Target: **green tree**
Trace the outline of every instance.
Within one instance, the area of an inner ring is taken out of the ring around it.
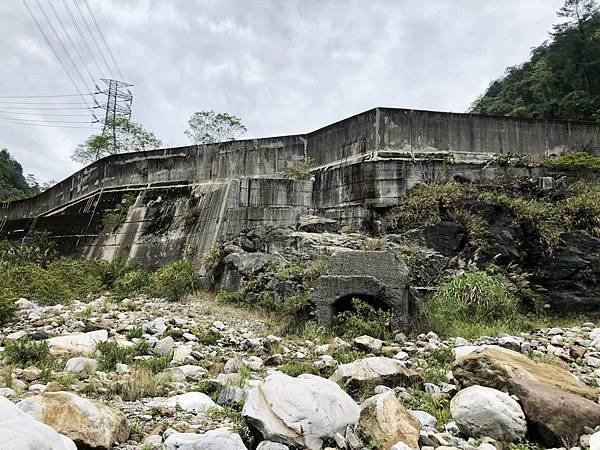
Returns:
[[[161,146],[161,141],[151,132],[146,130],[139,124],[123,117],[116,117],[114,120],[107,123],[108,127],[112,129],[113,123],[116,131],[116,137],[113,141],[113,136],[110,134],[105,135],[99,134],[88,137],[84,143],[77,146],[71,159],[84,164],[89,164],[109,155],[129,152],[153,150]]]
[[[478,113],[518,117],[551,118],[581,120],[600,120],[600,9],[596,0],[566,0],[563,7],[556,14],[565,20],[553,27],[550,40],[535,48],[532,52],[530,60],[520,65],[507,68],[504,77],[491,83],[486,92],[473,103],[471,110]]]
[[[246,126],[242,123],[241,119],[233,115],[226,113],[216,113],[212,111],[205,111],[195,112],[188,121],[188,128],[185,132],[186,136],[195,144],[211,144],[215,143],[235,140],[245,133],[247,130]]]
[[[30,186],[23,173],[22,167],[10,154],[6,148],[0,150],[0,201],[10,201],[29,197],[35,193],[34,188]]]

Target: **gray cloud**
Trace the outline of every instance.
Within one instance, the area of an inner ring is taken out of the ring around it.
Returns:
[[[156,133],[166,145],[185,145],[186,121],[194,111],[212,109],[240,115],[249,128],[248,138],[308,131],[375,106],[391,106],[464,112],[491,81],[501,75],[506,66],[520,63],[528,57],[531,48],[546,40],[562,0],[457,0],[451,1],[381,0],[251,0],[170,0],[88,0],[98,19],[128,81],[134,83],[134,118]],[[0,47],[0,95],[37,95],[75,92],[20,0],[3,0]],[[91,133],[86,129],[32,127],[0,122],[0,147],[6,146],[25,167],[43,180],[64,178],[79,167],[69,159],[74,147]],[[107,76],[98,72],[60,0],[52,0],[94,77]],[[48,12],[47,0],[39,0]]]

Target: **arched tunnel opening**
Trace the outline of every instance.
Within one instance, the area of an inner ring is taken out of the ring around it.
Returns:
[[[343,312],[351,311],[354,312],[360,312],[361,306],[366,304],[375,310],[390,312],[392,310],[387,303],[377,296],[363,293],[354,293],[352,294],[348,294],[341,297],[336,300],[333,305],[333,315],[334,317]]]

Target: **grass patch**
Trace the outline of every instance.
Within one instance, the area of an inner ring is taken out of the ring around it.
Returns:
[[[429,325],[439,334],[443,336],[462,336],[468,338],[480,336],[481,331],[488,328],[508,328],[523,319],[518,310],[518,300],[502,283],[497,277],[483,272],[473,272],[457,276],[440,286],[438,291],[423,302],[422,311]]]
[[[452,416],[450,410],[449,399],[441,398],[422,391],[412,389],[409,391],[416,400],[414,403],[412,402],[408,405],[411,410],[421,410],[426,412],[435,417],[439,426],[440,426],[452,421]]]
[[[105,342],[99,342],[96,346],[97,351],[101,353],[97,358],[100,370],[105,371],[114,371],[117,363],[126,364],[131,364],[136,356],[148,355],[150,348],[148,341],[140,341],[133,346],[129,347],[123,347],[115,342],[107,341]]]
[[[152,294],[170,301],[176,301],[181,299],[186,295],[194,291],[198,285],[198,277],[192,261],[174,261],[161,268],[152,274],[151,279],[151,288]]]
[[[431,351],[429,357],[425,358],[426,365],[423,371],[423,377],[424,381],[438,385],[449,382],[446,378],[446,374],[451,371],[454,358],[453,357],[453,353],[451,348],[447,347],[448,348],[439,348]]]
[[[114,393],[118,395],[125,401],[134,401],[145,398],[162,396],[168,394],[170,379],[166,374],[155,374],[147,368],[141,367],[134,370],[126,380],[115,383],[114,388]]]
[[[559,171],[580,170],[589,170],[600,169],[600,156],[595,156],[585,152],[571,152],[546,161],[546,165],[551,168]]]
[[[34,364],[37,368],[42,368],[48,364],[52,358],[51,357],[48,344],[46,341],[32,341],[27,338],[22,338],[17,340],[7,342],[4,350],[3,355],[9,365],[14,365],[20,367],[26,367]]]

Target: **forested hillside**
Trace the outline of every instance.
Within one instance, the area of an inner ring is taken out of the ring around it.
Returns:
[[[565,4],[557,13],[562,20],[560,24],[554,26],[548,41],[533,49],[531,59],[523,64],[507,68],[504,77],[492,82],[485,93],[474,102],[471,112],[518,117],[539,117],[564,119],[600,121],[600,8],[596,0],[566,0]]]
[[[23,174],[22,166],[14,159],[6,149],[2,149],[0,152],[0,201],[14,200],[32,196],[35,192],[35,187],[30,186]]]

